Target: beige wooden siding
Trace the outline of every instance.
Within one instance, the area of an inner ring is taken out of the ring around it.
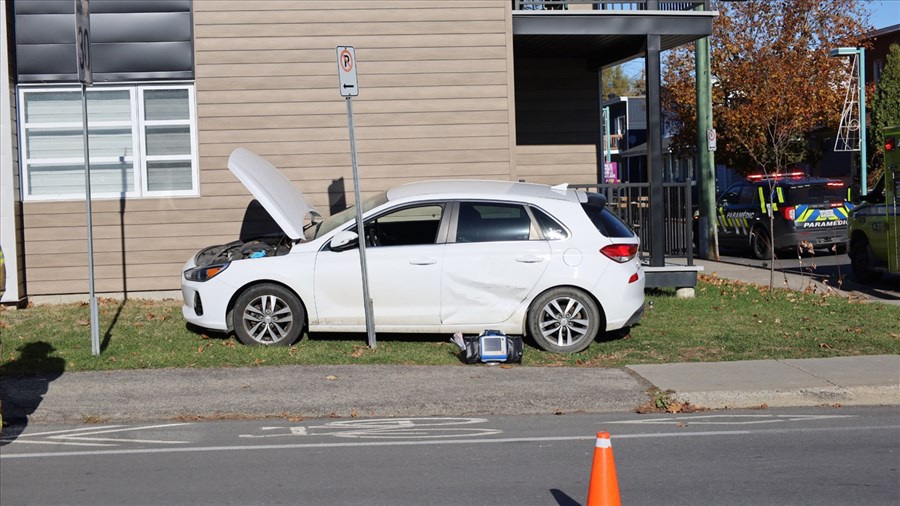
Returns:
[[[507,0],[420,1],[260,0],[195,0],[194,5],[195,53],[201,197],[94,201],[94,243],[97,292],[177,290],[184,261],[203,246],[236,239],[251,196],[226,168],[227,155],[236,147],[244,146],[270,159],[325,214],[342,202],[354,203],[345,100],[339,95],[335,46],[352,44],[356,49],[360,95],[353,99],[359,164],[364,196],[410,180],[457,177],[511,179],[514,146],[511,141],[510,4]],[[84,202],[26,202],[24,221],[29,296],[88,292]]]
[[[15,278],[18,286],[17,292],[22,299],[26,293],[25,264],[25,256],[22,229],[18,224],[22,224],[22,212],[20,206],[14,205],[14,223],[17,224],[15,248],[7,248],[5,256],[14,250],[16,257],[15,265],[16,269],[15,277],[9,270],[10,262],[7,261],[7,284]],[[18,157],[18,115],[15,85],[10,81],[9,90],[10,118],[11,154],[14,188],[14,195],[20,195],[20,184]]]
[[[562,183],[577,184],[596,184],[598,180],[597,171],[597,151],[595,145],[530,145],[528,146],[517,146],[518,174],[519,179],[530,182],[555,185]]]

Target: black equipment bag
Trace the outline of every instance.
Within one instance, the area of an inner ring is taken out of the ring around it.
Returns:
[[[464,336],[463,338],[465,343],[464,358],[465,363],[469,364],[481,362],[480,343],[480,335],[476,336]],[[507,349],[507,363],[521,363],[523,354],[523,340],[521,336],[510,336],[506,335]]]

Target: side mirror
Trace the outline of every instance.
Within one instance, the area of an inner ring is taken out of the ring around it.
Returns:
[[[349,250],[358,246],[358,235],[356,232],[348,231],[341,231],[332,238],[330,245],[330,249],[337,252]]]

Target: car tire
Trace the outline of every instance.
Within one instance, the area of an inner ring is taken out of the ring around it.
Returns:
[[[528,313],[527,324],[528,333],[538,346],[547,351],[561,353],[576,353],[584,350],[592,343],[600,330],[603,318],[596,302],[584,292],[578,289],[566,287],[560,287],[549,290],[537,297],[533,302]]]
[[[297,341],[305,325],[305,312],[301,303],[294,293],[279,284],[265,283],[252,286],[247,289],[237,298],[232,314],[232,322],[235,334],[244,345],[290,346]]]
[[[871,253],[868,241],[865,237],[861,237],[852,241],[849,254],[852,269],[857,280],[866,283],[874,281],[879,278],[881,273],[873,269],[871,263]]]
[[[760,260],[770,260],[772,256],[772,251],[770,245],[770,237],[768,233],[764,228],[757,226],[750,232],[750,246],[751,252],[754,258]]]

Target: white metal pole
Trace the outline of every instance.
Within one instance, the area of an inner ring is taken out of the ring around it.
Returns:
[[[858,54],[859,101],[858,101],[860,129],[860,148],[861,194],[865,196],[868,192],[867,181],[867,141],[866,118],[866,94],[865,71],[865,49],[861,47],[857,48]]]
[[[82,110],[85,187],[87,238],[88,272],[89,276],[89,291],[91,334],[92,354],[97,357],[100,353],[98,307],[95,291],[95,284],[92,227],[92,206],[90,172],[90,160],[88,114],[86,91],[86,85],[82,82],[81,87]]]
[[[355,132],[352,109],[352,97],[347,95],[346,99],[353,175],[356,207],[356,218],[362,278],[363,297],[368,343],[369,347],[373,349],[377,347],[374,325],[373,306],[369,291],[366,255],[366,240],[364,227],[361,195],[355,141]]]

